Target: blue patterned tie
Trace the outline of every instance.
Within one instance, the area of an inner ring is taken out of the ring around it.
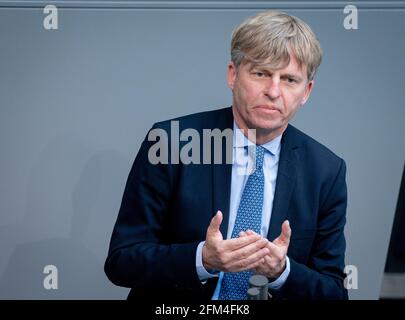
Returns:
[[[259,234],[260,234],[262,215],[264,187],[263,161],[265,150],[262,146],[256,146],[256,170],[251,174],[249,176],[243,191],[237,213],[235,224],[232,233],[231,238],[236,238],[241,231],[252,230]],[[249,286],[248,282],[250,277],[253,273],[250,271],[242,271],[244,272],[232,273],[224,273],[219,296],[219,300],[246,300]]]

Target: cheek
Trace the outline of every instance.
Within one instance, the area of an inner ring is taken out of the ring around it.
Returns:
[[[242,101],[243,101],[245,106],[250,106],[256,102],[257,102],[259,97],[260,97],[260,89],[256,87],[247,85],[243,86],[244,87],[239,88],[239,96]]]
[[[299,107],[302,99],[301,95],[297,96],[298,95],[286,95],[285,97],[284,95],[284,100],[285,110],[286,110],[288,114],[295,113]]]
[[[248,103],[249,98],[247,93],[244,89],[243,87],[237,87],[234,94],[235,95],[235,99],[240,109],[246,109],[246,107]]]

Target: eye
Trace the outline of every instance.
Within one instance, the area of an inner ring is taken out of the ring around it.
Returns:
[[[264,78],[269,76],[269,73],[265,71],[254,71],[252,72],[255,77],[260,78]]]
[[[287,82],[293,84],[291,83],[296,83],[297,81],[293,78],[287,78]]]

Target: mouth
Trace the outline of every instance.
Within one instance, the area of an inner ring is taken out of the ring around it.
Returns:
[[[260,109],[261,111],[270,112],[282,112],[279,109],[274,106],[260,105],[253,108],[254,109]]]

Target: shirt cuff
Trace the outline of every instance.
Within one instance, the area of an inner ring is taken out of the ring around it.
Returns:
[[[202,258],[202,250],[203,246],[205,243],[205,241],[202,242],[200,242],[197,248],[196,257],[196,269],[198,277],[201,282],[204,282],[210,278],[217,277],[219,273],[214,270],[209,269],[207,271],[203,265]]]
[[[286,281],[288,276],[289,276],[290,270],[290,262],[288,256],[286,258],[286,267],[282,274],[275,280],[269,283],[268,286],[269,289],[275,289],[275,290],[279,289],[283,286]]]

